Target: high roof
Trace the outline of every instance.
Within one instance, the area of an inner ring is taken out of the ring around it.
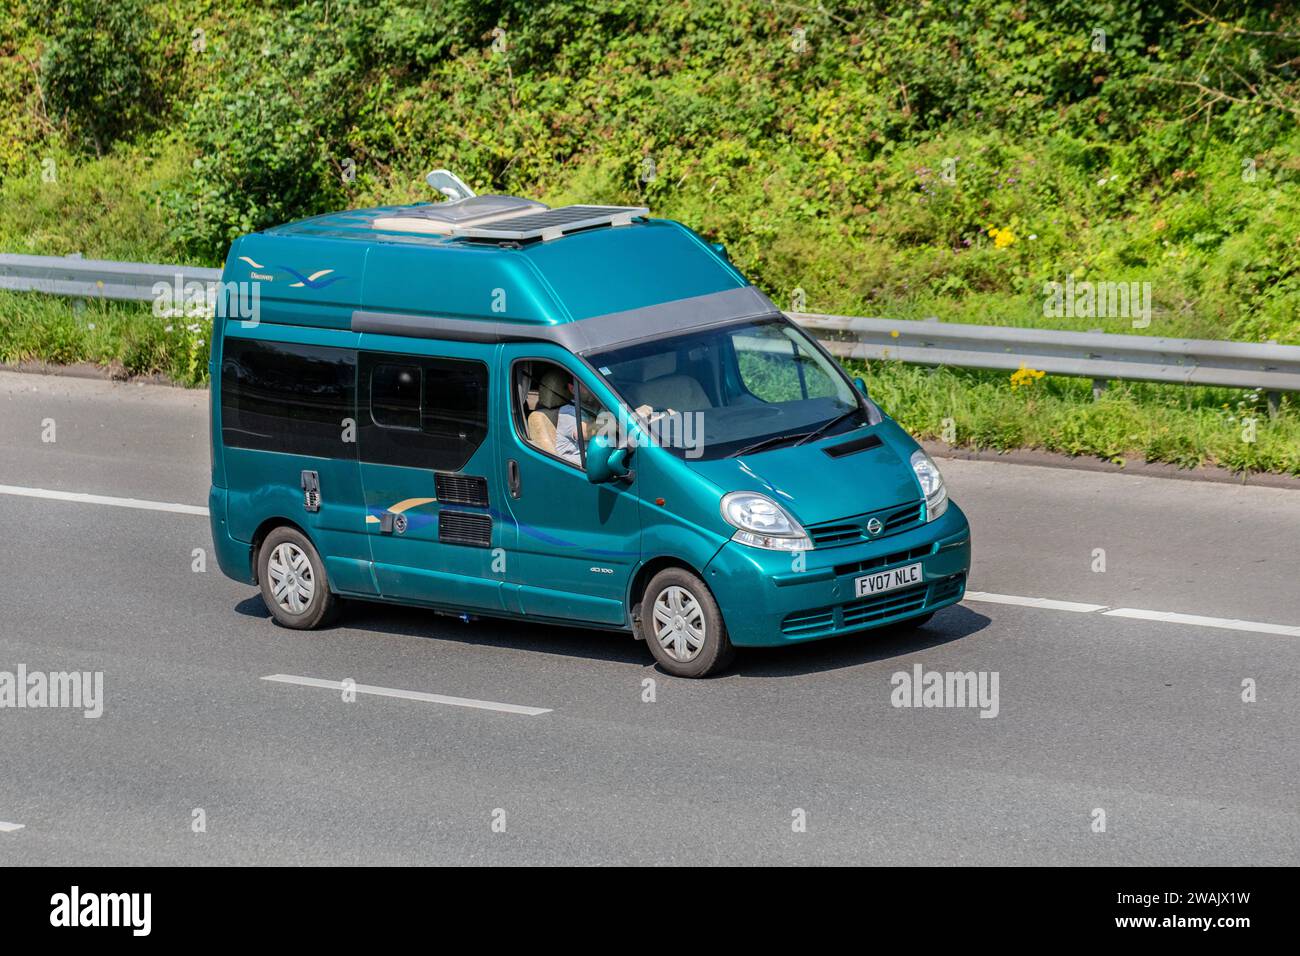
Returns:
[[[682,224],[649,218],[642,207],[548,207],[516,197],[478,196],[456,201],[334,212],[237,238],[228,255],[224,275],[226,283],[259,282],[262,316],[267,322],[348,329],[354,309],[544,325],[553,325],[746,287],[748,283],[719,252]]]

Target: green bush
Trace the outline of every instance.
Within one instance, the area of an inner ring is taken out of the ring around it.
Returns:
[[[331,209],[430,199],[423,173],[446,165],[482,191],[512,192],[558,202],[642,203],[725,244],[734,262],[780,304],[819,312],[1300,344],[1300,70],[1294,61],[1300,9],[1281,0],[1230,0],[1193,6],[1128,0],[868,0],[852,5],[746,0],[609,0],[593,5],[550,0],[69,0],[11,0],[0,12],[0,250],[219,265],[235,235]],[[1120,385],[1094,404],[1087,382],[1048,378],[1013,392],[1005,376],[895,368],[876,372],[877,387],[899,393],[887,405],[921,433],[952,417],[963,440],[989,447],[1032,445],[1112,458],[1142,454],[1180,463],[1211,460],[1284,470],[1295,467],[1293,407],[1250,442],[1236,440],[1241,417],[1258,413],[1258,400],[1238,393]],[[77,324],[66,306],[32,309],[23,328],[5,314],[0,357],[58,355],[200,382],[199,333],[110,307],[94,331]],[[1044,315],[1044,282],[1082,280],[1150,282],[1152,321]]]
[[[36,19],[48,39],[40,65],[45,107],[51,117],[65,125],[73,142],[89,146],[100,155],[115,142],[148,126],[162,106],[158,38],[143,0],[50,0],[33,5]]]

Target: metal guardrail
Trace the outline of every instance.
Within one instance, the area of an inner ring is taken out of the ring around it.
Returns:
[[[80,298],[94,298],[124,301],[154,301],[154,283],[165,282],[170,288],[180,276],[182,287],[190,282],[213,283],[220,281],[221,269],[85,259],[76,256],[58,257],[10,254],[0,254],[0,290],[27,291]]]
[[[1091,378],[1099,384],[1112,379],[1261,389],[1271,393],[1300,390],[1300,346],[1166,338],[1133,335],[849,317],[790,312],[790,318],[812,331],[836,357],[861,360],[892,360],[915,364],[1012,371],[1024,366],[1053,374]],[[220,269],[27,255],[0,254],[0,289],[113,300],[154,301],[154,283],[218,283]]]
[[[1270,392],[1300,391],[1300,346],[1008,327],[795,313],[790,317],[813,332],[836,357],[861,360],[895,360],[912,364],[939,365],[981,369],[1014,370],[1024,366],[1054,374],[1091,378],[1095,381],[1118,379],[1263,389]]]

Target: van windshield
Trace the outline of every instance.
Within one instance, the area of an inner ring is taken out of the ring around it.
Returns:
[[[680,457],[712,459],[756,452],[855,428],[872,420],[868,405],[836,364],[825,357],[802,330],[780,315],[617,348],[587,356],[590,362],[647,424],[656,441]]]

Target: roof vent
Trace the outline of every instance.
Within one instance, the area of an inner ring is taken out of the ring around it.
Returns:
[[[477,194],[457,176],[444,168],[427,173],[426,182],[449,200],[455,200],[471,198]]]

